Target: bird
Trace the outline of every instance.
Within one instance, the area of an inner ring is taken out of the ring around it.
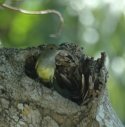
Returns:
[[[55,70],[55,58],[59,51],[58,49],[57,51],[57,46],[53,45],[49,45],[44,49],[46,50],[43,50],[39,56],[35,66],[36,72],[41,81],[46,84],[50,84],[48,86],[53,83],[54,76]]]

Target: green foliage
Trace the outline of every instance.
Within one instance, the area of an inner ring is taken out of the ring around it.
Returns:
[[[124,86],[120,86],[117,84],[119,84],[118,80],[114,79],[114,77],[110,77],[109,84],[108,82],[108,87],[109,91],[112,91],[108,93],[110,94],[109,95],[111,99],[112,104],[114,107],[118,115],[121,119],[123,121],[125,121],[125,114],[124,109],[125,103],[124,99],[125,95],[125,87]]]
[[[0,4],[3,4],[5,1],[6,0],[0,0]]]

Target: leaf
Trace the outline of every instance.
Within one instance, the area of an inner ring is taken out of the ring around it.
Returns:
[[[5,1],[6,0],[0,0],[0,4],[3,4]]]

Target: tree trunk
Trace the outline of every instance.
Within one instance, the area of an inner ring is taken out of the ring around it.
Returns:
[[[33,75],[27,72],[25,68],[33,69],[34,63],[29,61],[33,58],[29,56],[33,56],[35,62],[35,57],[37,58],[44,46],[40,46],[35,48],[19,49],[10,49],[4,48],[0,49],[0,127],[124,127],[120,121],[113,110],[110,103],[108,99],[107,91],[105,85],[100,89],[98,97],[94,96],[88,102],[86,98],[86,104],[83,98],[83,103],[79,104],[76,103],[67,98],[64,97],[59,93],[55,90],[48,88],[41,84],[38,80],[34,80],[35,78],[35,74]],[[31,66],[27,66],[30,64]]]

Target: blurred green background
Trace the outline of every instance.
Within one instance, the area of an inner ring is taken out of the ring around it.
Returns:
[[[106,65],[109,70],[108,88],[111,101],[114,108],[120,118],[125,125],[125,103],[124,99],[125,95],[125,77],[124,79],[125,71],[125,34],[125,0],[116,1],[118,0],[52,0],[5,0],[5,3],[16,7],[28,10],[37,10],[54,9],[58,11],[62,14],[64,19],[64,24],[60,36],[56,37],[50,37],[50,35],[56,32],[58,28],[60,21],[58,17],[54,14],[40,15],[28,15],[19,13],[12,11],[6,10],[0,7],[0,47],[19,47],[21,48],[35,46],[45,43],[54,43],[59,44],[63,42],[74,42],[84,47],[87,54],[89,55],[98,57],[101,51],[105,51],[107,54],[107,58]]]

